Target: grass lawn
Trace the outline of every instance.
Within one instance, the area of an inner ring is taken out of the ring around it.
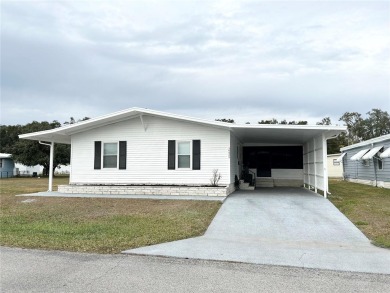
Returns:
[[[1,195],[0,232],[0,245],[28,248],[53,249],[72,251],[107,253],[118,253],[122,250],[197,236],[203,234],[221,205],[220,202],[204,201],[155,200],[133,199],[49,198],[41,197],[18,197],[14,195],[47,190],[48,178],[12,178],[0,180]],[[68,184],[68,177],[55,177],[54,182],[54,191],[58,184]],[[29,199],[33,199],[33,202],[24,202]]]
[[[383,247],[390,248],[390,189],[378,188],[361,184],[347,182],[340,180],[330,180],[329,183],[330,191],[332,194],[328,197],[330,201],[354,223],[375,245]]]

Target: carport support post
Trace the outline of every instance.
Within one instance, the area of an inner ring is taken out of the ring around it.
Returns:
[[[51,142],[50,145],[50,157],[49,174],[49,184],[48,191],[50,192],[52,191],[53,183],[53,170],[54,152],[54,142]]]
[[[323,156],[323,182],[324,188],[323,193],[324,191],[324,197],[327,198],[328,188],[328,179],[327,160],[327,138],[323,132],[322,137],[322,144],[323,152],[322,150]]]
[[[317,193],[317,163],[316,159],[317,153],[316,154],[317,149],[315,148],[317,148],[316,143],[316,138],[313,138],[313,147],[314,157],[313,161],[314,165],[314,186],[315,190],[314,188],[315,193]]]

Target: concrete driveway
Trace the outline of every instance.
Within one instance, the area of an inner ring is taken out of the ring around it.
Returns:
[[[281,265],[350,271],[390,274],[390,251],[373,246],[367,238],[341,213],[326,199],[310,191],[300,188],[272,188],[253,191],[238,191],[228,197],[212,222],[204,236],[124,251],[123,253],[165,256],[187,258],[232,261],[262,264]]]

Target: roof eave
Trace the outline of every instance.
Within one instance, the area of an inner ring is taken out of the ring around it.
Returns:
[[[366,146],[371,144],[383,142],[387,140],[390,140],[390,134],[386,134],[388,135],[385,135],[378,137],[365,141],[357,143],[352,145],[346,146],[340,149],[342,151],[344,151],[360,147]]]

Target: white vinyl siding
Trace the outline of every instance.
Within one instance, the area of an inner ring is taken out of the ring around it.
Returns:
[[[230,183],[230,161],[228,155],[230,140],[230,130],[200,125],[194,123],[143,115],[144,126],[139,118],[134,118],[72,135],[72,165],[71,184],[144,184],[209,185],[213,169],[218,169],[222,176],[219,185],[226,185]],[[168,140],[183,141],[191,141],[195,139],[201,139],[201,170],[194,171],[187,169],[168,170]],[[103,168],[99,170],[94,170],[94,141],[113,142],[127,141],[127,170],[120,170],[113,168]]]

